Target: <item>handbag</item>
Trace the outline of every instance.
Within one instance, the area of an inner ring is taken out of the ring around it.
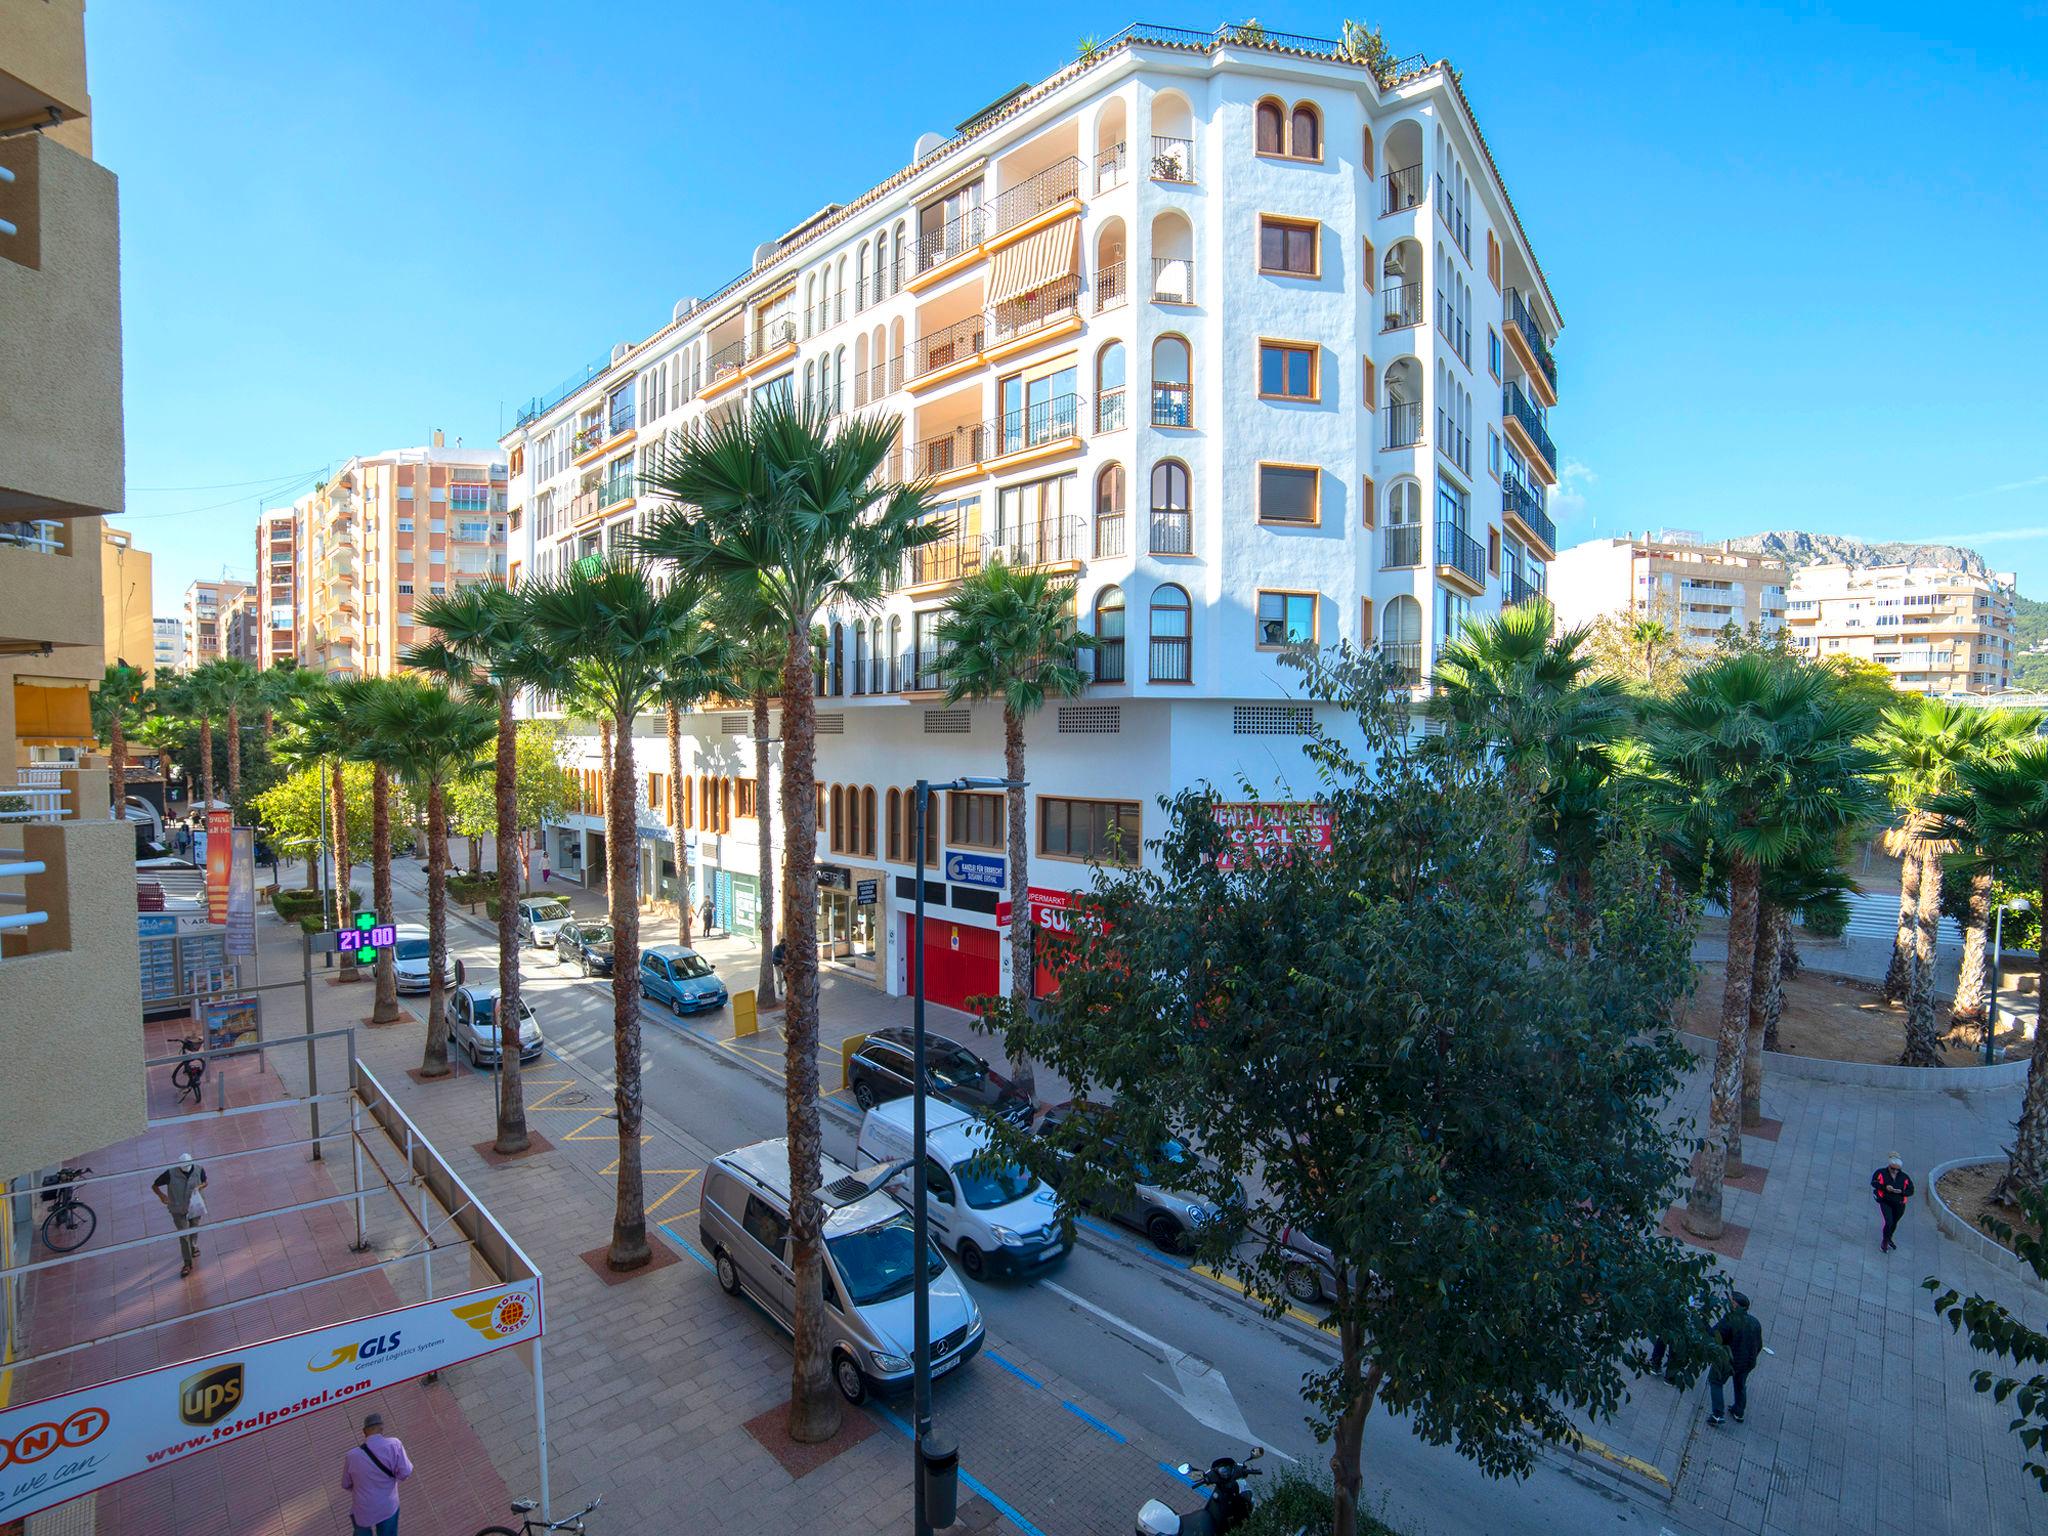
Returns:
[[[206,1206],[203,1192],[195,1189],[189,1199],[187,1209],[187,1219],[194,1221],[203,1220],[206,1214]]]

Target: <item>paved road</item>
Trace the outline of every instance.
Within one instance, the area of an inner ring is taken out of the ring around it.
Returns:
[[[1328,1344],[1297,1323],[1268,1321],[1132,1232],[1090,1221],[1081,1248],[1038,1280],[973,1285],[989,1326],[990,1350],[981,1362],[940,1389],[938,1407],[965,1445],[1008,1447],[1042,1377],[1080,1385],[1099,1408],[1080,1417],[1098,1431],[1080,1444],[1126,1460],[1128,1440],[1152,1437],[1199,1462],[1254,1442],[1311,1466],[1326,1456],[1307,1427],[1297,1388],[1301,1374],[1328,1359]],[[1668,1511],[1619,1492],[1578,1463],[1545,1462],[1526,1484],[1491,1482],[1453,1453],[1421,1444],[1399,1423],[1381,1414],[1373,1419],[1366,1443],[1367,1485],[1396,1527],[1410,1533],[1585,1532],[1675,1532]],[[743,1062],[724,1011],[684,1021],[644,1009],[643,1068],[648,1109],[708,1148],[720,1149],[782,1134],[782,1089]],[[596,1085],[609,1084],[614,1056],[610,988],[530,951],[521,967],[527,994],[553,1050]],[[1047,1487],[1063,1473],[999,1451],[976,1459],[987,1481],[1027,1520],[1045,1519],[1040,1536],[1058,1536],[1056,1513],[1047,1510]],[[648,1197],[674,1240],[695,1243],[695,1182],[649,1175]],[[459,921],[451,929],[451,951],[479,973],[495,971],[495,945],[479,928]],[[854,1143],[848,1122],[828,1114],[826,1150],[850,1162]],[[401,876],[401,913],[419,899]],[[1147,1490],[1133,1489],[1131,1514]]]

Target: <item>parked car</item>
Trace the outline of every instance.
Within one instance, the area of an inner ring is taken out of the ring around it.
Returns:
[[[1223,1211],[1203,1197],[1177,1186],[1176,1170],[1193,1170],[1196,1154],[1177,1141],[1167,1140],[1134,1161],[1135,1175],[1094,1193],[1093,1205],[1105,1215],[1145,1233],[1159,1248],[1178,1253],[1188,1248],[1191,1232],[1219,1221],[1242,1222],[1243,1197],[1240,1192],[1237,1212]],[[1115,1107],[1088,1101],[1074,1101],[1048,1109],[1037,1129],[1037,1135],[1052,1143],[1062,1162],[1071,1159],[1076,1144],[1097,1141],[1121,1154],[1125,1145],[1115,1130]],[[1062,1128],[1072,1124],[1075,1129],[1062,1137]],[[1056,1176],[1048,1180],[1058,1187],[1063,1180]]]
[[[969,1112],[988,1112],[1021,1125],[1029,1120],[1032,1103],[992,1069],[989,1062],[955,1039],[927,1032],[926,1043],[926,1093]],[[914,1078],[912,1030],[905,1026],[889,1026],[871,1033],[848,1062],[848,1080],[857,1103],[866,1111],[877,1104],[911,1095]]]
[[[572,912],[566,903],[551,898],[519,902],[517,909],[517,934],[520,944],[543,948],[553,948],[560,928],[572,919]]]
[[[394,968],[397,990],[401,993],[425,993],[430,990],[429,931],[425,926],[412,924],[397,925],[394,949]]]
[[[497,1014],[499,992],[495,984],[458,985],[452,996],[451,1040],[479,1067],[497,1064],[501,1043]],[[522,994],[519,1004],[520,1020],[520,1057],[522,1062],[534,1061],[542,1054],[543,1040],[536,1016]]]
[[[823,1228],[826,1345],[835,1383],[848,1402],[859,1403],[871,1393],[903,1390],[912,1383],[913,1292],[919,1260],[911,1218],[887,1195],[876,1191],[826,1212]],[[794,1285],[789,1253],[789,1173],[787,1140],[777,1139],[735,1149],[712,1160],[702,1179],[699,1237],[727,1294],[749,1294],[784,1331],[793,1331]],[[922,1260],[929,1278],[929,1328],[933,1376],[943,1375],[973,1356],[983,1344],[984,1326],[978,1307],[936,1246],[927,1242]],[[822,1159],[822,1179],[829,1190],[852,1171],[828,1155]]]
[[[942,1104],[927,1105],[925,1145],[927,1218],[939,1244],[951,1248],[959,1266],[969,1278],[1027,1274],[1065,1255],[1055,1193],[1027,1169],[990,1152],[989,1128],[964,1109]],[[914,1111],[910,1099],[898,1099],[879,1105],[865,1114],[858,1135],[854,1160],[857,1170],[897,1162],[911,1155]],[[913,1176],[907,1168],[884,1187],[901,1202],[913,1205]]]
[[[612,975],[614,954],[612,925],[606,921],[572,922],[561,925],[556,934],[555,946],[559,963],[579,963],[585,976]]]
[[[1319,1302],[1333,1295],[1335,1290],[1335,1270],[1332,1252],[1300,1227],[1290,1225],[1282,1229],[1280,1246],[1282,1258],[1287,1266],[1283,1282],[1287,1295],[1303,1302]]]
[[[691,949],[675,944],[654,946],[642,954],[640,976],[644,993],[650,1002],[667,1005],[677,1016],[716,1009],[727,1003],[727,989],[716,976],[714,965]]]

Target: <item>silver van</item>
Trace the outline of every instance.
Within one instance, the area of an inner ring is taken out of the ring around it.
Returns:
[[[870,1394],[906,1389],[912,1380],[914,1236],[911,1218],[885,1193],[877,1192],[825,1213],[823,1285],[827,1309],[828,1348],[835,1383],[847,1401],[858,1404]],[[789,1256],[788,1141],[778,1138],[739,1148],[715,1158],[705,1171],[700,1202],[700,1239],[727,1294],[748,1294],[786,1331],[793,1330],[794,1288]],[[972,1357],[983,1343],[984,1327],[977,1305],[936,1247],[927,1245],[933,1376],[942,1375]],[[822,1159],[821,1177],[828,1187],[853,1174],[828,1155]]]

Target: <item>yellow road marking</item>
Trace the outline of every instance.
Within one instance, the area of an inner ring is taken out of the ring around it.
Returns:
[[[1249,1290],[1244,1284],[1233,1277],[1200,1264],[1192,1264],[1189,1272],[1203,1276],[1259,1304],[1264,1305],[1264,1299]],[[1333,1327],[1327,1319],[1319,1319],[1299,1307],[1289,1304],[1284,1309],[1284,1315],[1311,1327],[1327,1331]]]
[[[576,1105],[554,1106],[550,1101],[572,1088],[579,1086],[574,1080],[553,1084],[537,1084],[533,1086],[549,1086],[551,1091],[538,1100],[527,1105],[528,1112],[544,1110],[562,1113],[569,1113],[587,1109],[588,1105]]]
[[[700,1170],[649,1170],[658,1174],[670,1174],[681,1172],[685,1174],[659,1198],[647,1207],[647,1214],[651,1215],[675,1195],[692,1182]]]

